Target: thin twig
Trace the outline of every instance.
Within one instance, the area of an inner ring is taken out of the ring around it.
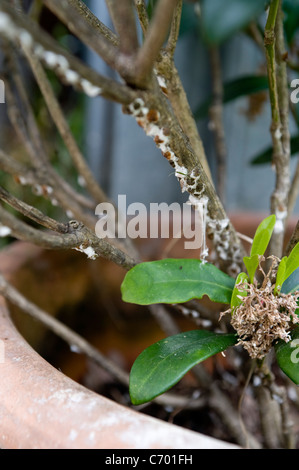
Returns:
[[[226,174],[227,170],[226,165],[227,155],[223,117],[223,87],[221,69],[221,64],[219,48],[216,46],[210,48],[209,52],[211,65],[212,87],[213,100],[209,111],[210,117],[211,129],[214,135],[217,165],[217,183],[216,188],[220,198],[224,206],[226,201]]]
[[[276,171],[276,181],[275,188],[271,197],[271,212],[276,215],[277,220],[271,240],[269,249],[273,255],[281,257],[282,253],[285,227],[285,222],[287,215],[287,202],[290,182],[289,167],[289,154],[288,115],[288,98],[284,95],[289,92],[287,86],[285,89],[286,79],[286,64],[282,62],[282,50],[284,50],[284,42],[282,30],[282,17],[281,4],[280,0],[272,0],[265,29],[265,47],[267,63],[271,109],[272,118],[271,129],[271,133],[273,148],[273,156],[272,160]]]
[[[41,194],[62,207],[66,212],[71,211],[74,216],[90,227],[94,227],[97,219],[85,209],[83,211],[81,205],[77,199],[77,194],[55,171],[50,164],[42,145],[37,148],[31,138],[33,132],[37,133],[38,129],[30,106],[28,100],[26,106],[28,114],[28,120],[30,121],[31,133],[27,129],[27,123],[21,112],[16,100],[16,97],[11,88],[9,79],[6,82],[6,92],[8,115],[15,130],[20,138],[22,143],[27,150],[31,165],[35,172],[36,180],[32,182],[33,172],[31,172],[31,178],[22,175],[24,183],[33,185]],[[25,93],[21,93],[20,98],[25,97]]]
[[[126,269],[130,269],[136,265],[136,261],[105,239],[99,238],[87,227],[77,221],[70,221],[66,226],[66,233],[58,235],[54,235],[51,233],[37,229],[25,223],[7,211],[0,205],[0,219],[2,224],[10,228],[12,236],[20,240],[27,241],[47,249],[75,249],[84,253],[90,258],[95,259],[98,257],[103,257]]]
[[[286,388],[283,386],[279,386],[273,382],[270,386],[270,390],[274,398],[278,401],[281,412],[282,422],[282,434],[283,444],[285,449],[296,449],[296,441],[294,431],[294,424],[291,418]]]
[[[278,421],[279,416],[278,407],[277,403],[272,400],[271,395],[267,387],[263,384],[262,384],[254,388],[259,407],[261,426],[262,430],[266,448],[273,449],[280,448],[281,444],[279,437],[280,425]]]
[[[177,5],[178,0],[160,0],[156,6],[153,18],[152,19],[147,30],[144,43],[137,53],[135,64],[135,75],[136,83],[143,85],[148,82],[150,76],[154,66],[155,62],[168,33],[173,17],[174,12]]]
[[[118,55],[118,49],[99,32],[100,31],[90,27],[91,26],[85,15],[74,6],[74,2],[67,0],[63,2],[59,0],[43,0],[43,2],[68,28],[74,34],[85,44],[91,48],[109,65],[113,68],[115,68]]]
[[[117,0],[106,0],[110,15],[112,19],[114,27],[119,37],[119,47],[120,53],[125,55],[130,56],[135,54],[138,48],[138,41],[136,23],[133,5],[133,0],[123,0],[120,2]]]
[[[48,327],[52,331],[67,342],[71,346],[76,346],[79,351],[83,353],[97,364],[116,378],[123,384],[128,385],[128,375],[120,368],[110,360],[104,356],[99,351],[83,338],[54,317],[48,314],[40,308],[28,300],[6,281],[4,277],[0,273],[0,292],[5,298],[37,320]]]
[[[80,335],[51,315],[47,313],[42,309],[28,300],[4,278],[0,272],[0,294],[4,296],[7,300],[41,323],[72,347],[76,346],[77,352],[85,355],[125,386],[129,386],[129,374],[108,358],[103,355],[99,350],[92,345]],[[203,407],[206,403],[205,398],[192,399],[192,397],[182,396],[172,393],[165,393],[164,395],[156,398],[154,402],[163,406],[184,407],[184,409],[198,409]]]
[[[5,202],[20,213],[29,218],[35,222],[50,230],[61,233],[67,233],[67,228],[65,224],[60,223],[44,214],[39,210],[32,206],[25,203],[9,193],[5,189],[0,186],[0,200]]]
[[[67,148],[76,168],[86,184],[86,186],[94,200],[98,203],[109,200],[108,198],[99,186],[97,182],[94,178],[87,164],[85,159],[80,150],[61,109],[60,105],[54,93],[51,85],[39,61],[28,49],[24,48],[23,51],[30,65],[46,103],[51,116]]]
[[[181,22],[182,8],[183,2],[182,0],[178,0],[177,3],[173,16],[168,41],[165,49],[167,53],[170,58],[173,58],[179,36]]]
[[[229,430],[232,436],[236,441],[240,445],[244,447],[248,444],[250,449],[257,449],[261,447],[261,446],[254,436],[247,432],[245,434],[239,420],[238,412],[234,409],[231,403],[227,397],[222,393],[215,383],[210,387],[209,399],[209,403],[211,407],[221,418],[223,422]]]
[[[145,0],[133,0],[135,1],[135,5],[140,23],[143,33],[144,34],[146,34],[147,28],[148,30],[149,20],[146,7]]]
[[[70,5],[77,9],[80,15],[84,17],[85,21],[89,24],[90,28],[95,30],[108,40],[113,46],[118,47],[119,45],[119,39],[116,34],[96,17],[86,5],[83,1],[79,0],[69,0]]]
[[[8,18],[8,28],[1,31],[1,35],[16,43],[17,45],[24,44],[32,49],[33,53],[39,58],[46,67],[54,71],[61,80],[65,83],[71,85],[77,90],[85,93],[90,96],[101,96],[111,100],[124,104],[131,103],[137,94],[129,87],[114,80],[106,78],[85,64],[79,59],[75,55],[71,54],[49,35],[27,16],[16,12],[6,0],[2,0],[0,6],[0,10],[6,14]],[[57,2],[57,13],[62,12],[62,7],[66,6],[65,2]],[[99,31],[94,31],[93,42],[99,44]],[[68,9],[65,15],[65,21],[69,23]],[[75,12],[75,17],[80,17],[80,13],[72,7]],[[88,22],[85,29],[92,31]],[[109,45],[109,48],[114,47],[105,39]],[[81,29],[78,26],[78,37]]]

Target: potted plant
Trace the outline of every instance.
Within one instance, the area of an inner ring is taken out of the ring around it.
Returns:
[[[290,417],[298,414],[295,396],[298,377],[296,353],[298,284],[298,223],[285,238],[297,193],[297,171],[291,183],[289,166],[291,153],[296,151],[296,137],[291,140],[288,121],[290,111],[296,118],[296,108],[289,106],[288,67],[297,68],[291,59],[296,50],[295,29],[285,22],[290,57],[285,52],[283,10],[293,9],[279,0],[270,1],[262,29],[258,19],[265,13],[260,1],[252,1],[249,8],[235,8],[236,1],[230,3],[228,10],[234,20],[229,22],[225,14],[216,20],[223,8],[217,0],[192,3],[192,12],[201,12],[200,22],[211,60],[212,97],[198,112],[209,109],[218,163],[218,175],[214,184],[202,141],[175,64],[174,55],[180,31],[183,1],[177,0],[106,2],[113,22],[114,33],[79,0],[32,2],[25,10],[22,2],[0,2],[0,30],[5,67],[2,81],[10,125],[0,155],[0,168],[6,175],[0,188],[1,234],[36,245],[17,245],[18,262],[11,265],[11,247],[2,256],[0,291],[9,302],[24,310],[68,342],[73,350],[81,351],[117,379],[123,387],[120,400],[128,406],[142,406],[151,401],[166,407],[166,419],[174,419],[180,408],[201,409],[200,420],[206,419],[214,436],[243,447],[293,447],[297,445]],[[201,434],[174,428],[167,439],[168,427],[162,421],[158,439],[152,433],[158,422],[118,406],[112,409],[112,403],[74,383],[45,363],[21,338],[8,318],[6,306],[2,303],[4,336],[1,344],[5,352],[3,368],[16,373],[2,390],[7,398],[27,378],[27,394],[17,400],[19,431],[28,434],[24,445],[17,432],[14,442],[3,432],[3,446],[72,447],[226,447],[224,442],[204,439]],[[188,194],[188,202],[178,207],[179,219],[169,217],[169,206],[160,220],[157,214],[162,208],[151,206],[150,219],[143,205],[133,206],[125,215],[106,195],[91,171],[76,140],[53,88],[58,84],[52,73],[65,85],[92,98],[100,97],[120,104],[124,113],[134,120],[154,143],[171,166],[183,192]],[[270,212],[251,228],[250,236],[239,232],[235,221],[224,209],[225,142],[224,138],[223,103],[242,95],[269,89],[272,148],[256,158],[254,163],[271,159],[276,179],[270,202]],[[80,303],[86,294],[88,274],[82,280],[76,266],[79,252],[87,257],[87,266],[96,266],[100,257],[104,283],[117,277],[120,268],[122,305],[146,305],[166,335],[141,352],[129,373],[56,318],[46,314],[45,309],[55,314],[65,304]],[[267,76],[235,81],[223,88],[218,45],[241,26],[264,51]],[[38,283],[18,289],[18,269],[37,256],[41,261],[45,255],[41,248],[61,253],[62,268],[73,262],[75,277],[68,283],[65,275],[63,295],[39,308]],[[121,81],[105,77],[61,45],[44,20],[49,11],[82,43],[96,52],[120,77]],[[39,116],[38,102],[32,101],[24,81],[28,71],[30,69],[51,118],[73,162],[66,176],[55,158],[50,158],[53,128]],[[158,242],[151,253],[151,244],[169,224],[173,230],[173,240],[157,255]],[[184,252],[169,256],[181,231],[184,243],[193,243],[200,256]],[[44,413],[49,418],[49,432],[38,441],[35,426]],[[54,441],[58,421],[68,438],[60,444]],[[11,410],[3,412],[8,433],[16,419]],[[176,320],[180,313],[195,320],[195,328]],[[59,409],[65,409],[74,421],[67,425],[67,418],[58,419]],[[13,185],[11,176],[20,188],[33,188],[35,197]],[[138,425],[150,431],[138,441]],[[106,406],[110,409],[100,423],[96,418]],[[45,398],[38,385],[45,385],[52,393]],[[111,428],[112,436],[103,442],[104,429]],[[138,37],[136,14],[143,33],[142,42]],[[191,420],[191,428],[200,431],[201,426]],[[148,237],[142,247],[135,239]],[[38,203],[41,196],[53,205]],[[10,138],[12,130],[18,135],[18,141]],[[136,440],[128,444],[133,431]],[[176,393],[167,391],[176,384]],[[204,362],[216,354],[218,359]],[[19,349],[17,353],[11,347],[17,344]],[[74,298],[69,292],[74,284]],[[177,382],[188,373],[181,385]],[[220,360],[224,351],[228,358]],[[37,376],[29,373],[37,368]]]

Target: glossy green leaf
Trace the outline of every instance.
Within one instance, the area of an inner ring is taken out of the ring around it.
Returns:
[[[275,215],[271,215],[264,219],[259,225],[255,233],[251,249],[250,256],[242,258],[243,260],[248,272],[250,281],[252,283],[254,279],[255,273],[259,263],[259,256],[262,256],[266,250],[273,232],[274,227],[276,219]]]
[[[299,268],[297,268],[284,282],[281,289],[281,293],[294,293],[295,291],[299,291]]]
[[[121,287],[122,297],[124,301],[141,305],[147,305],[159,303],[181,303],[196,298],[200,299],[206,294],[213,302],[226,303],[230,302],[235,280],[211,264],[195,259],[167,259],[157,261],[141,263],[132,268],[126,275]]]
[[[275,294],[279,293],[284,282],[286,278],[285,276],[286,268],[287,257],[286,256],[282,258],[279,264],[276,277],[276,281],[275,285],[274,294]]]
[[[247,75],[224,83],[223,88],[223,103],[225,104],[234,100],[240,97],[248,95],[262,91],[268,89],[268,78],[265,76]],[[212,103],[212,97],[210,97],[205,101],[195,110],[194,115],[195,119],[198,120],[204,118],[208,115],[209,110]]]
[[[250,254],[253,255],[260,255],[260,256],[264,255],[272,235],[276,219],[275,215],[270,215],[261,222],[256,231],[253,241]]]
[[[284,373],[297,385],[299,385],[299,326],[291,332],[291,340],[287,343],[280,339],[275,346],[275,352],[277,361],[279,366]]]
[[[250,163],[253,165],[266,164],[271,163],[273,154],[273,149],[274,148],[270,147],[265,150],[252,159]],[[295,156],[299,151],[299,135],[298,135],[291,137],[290,144],[290,148],[291,156]]]
[[[299,243],[297,243],[287,258],[286,262],[285,273],[285,279],[287,279],[299,266]]]
[[[242,303],[242,300],[238,297],[245,297],[247,296],[247,292],[237,287],[238,284],[246,282],[249,280],[247,274],[243,272],[241,272],[237,277],[233,291],[231,301],[231,308],[233,309],[238,306]]]
[[[262,0],[201,0],[201,14],[203,35],[207,42],[211,44],[219,44],[225,40],[237,31],[243,28],[259,16],[265,8],[266,2]]]
[[[146,349],[138,356],[131,369],[129,390],[132,403],[136,405],[144,403],[149,401],[168,390],[178,382],[193,366],[237,343],[237,337],[233,334],[217,334],[203,330],[193,330],[187,332],[181,333],[159,341]]]
[[[253,283],[254,278],[256,270],[258,266],[259,262],[259,257],[257,254],[248,257],[244,257],[243,260],[247,270],[249,277],[251,283]]]

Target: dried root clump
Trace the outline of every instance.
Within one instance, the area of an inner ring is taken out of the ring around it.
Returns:
[[[299,293],[274,295],[274,286],[269,282],[259,287],[253,284],[242,283],[238,286],[239,290],[247,292],[247,296],[242,298],[242,304],[232,310],[230,309],[224,313],[230,312],[232,315],[231,324],[238,334],[239,342],[248,352],[252,358],[262,359],[270,350],[275,340],[281,339],[287,342],[291,339],[290,332],[293,326],[299,322],[299,318],[295,312],[298,308],[297,301],[299,298]]]

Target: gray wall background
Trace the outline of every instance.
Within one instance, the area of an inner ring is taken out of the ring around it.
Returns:
[[[179,185],[170,166],[150,138],[145,135],[133,118],[122,114],[121,106],[106,101],[101,98],[88,100],[86,127],[86,142],[87,154],[93,171],[109,195],[116,201],[118,194],[127,194],[127,203],[138,202],[143,203],[185,201],[188,196],[181,194]],[[269,130],[270,122],[270,110],[269,103],[265,104],[261,113],[253,121],[249,121],[244,113],[248,106],[247,98],[241,98],[224,107],[224,120],[228,158],[227,211],[259,211],[264,212],[269,210],[270,196],[274,188],[275,176],[269,165],[253,167],[248,163],[252,157],[269,146],[271,142]],[[186,34],[178,41],[175,60],[190,103],[193,110],[210,94],[210,85],[209,64],[206,51],[194,34]],[[254,74],[264,63],[264,58],[256,46],[241,33],[226,43],[222,51],[222,69],[224,81],[248,74]],[[212,171],[215,171],[215,158],[212,137],[206,121],[198,123],[200,133]],[[112,28],[104,1],[89,0],[89,8],[106,24]],[[88,50],[87,59],[96,69],[107,76],[113,76],[113,72],[96,56]],[[292,170],[296,162],[292,158]],[[291,132],[295,130],[291,122]],[[298,203],[295,211],[299,212]]]

